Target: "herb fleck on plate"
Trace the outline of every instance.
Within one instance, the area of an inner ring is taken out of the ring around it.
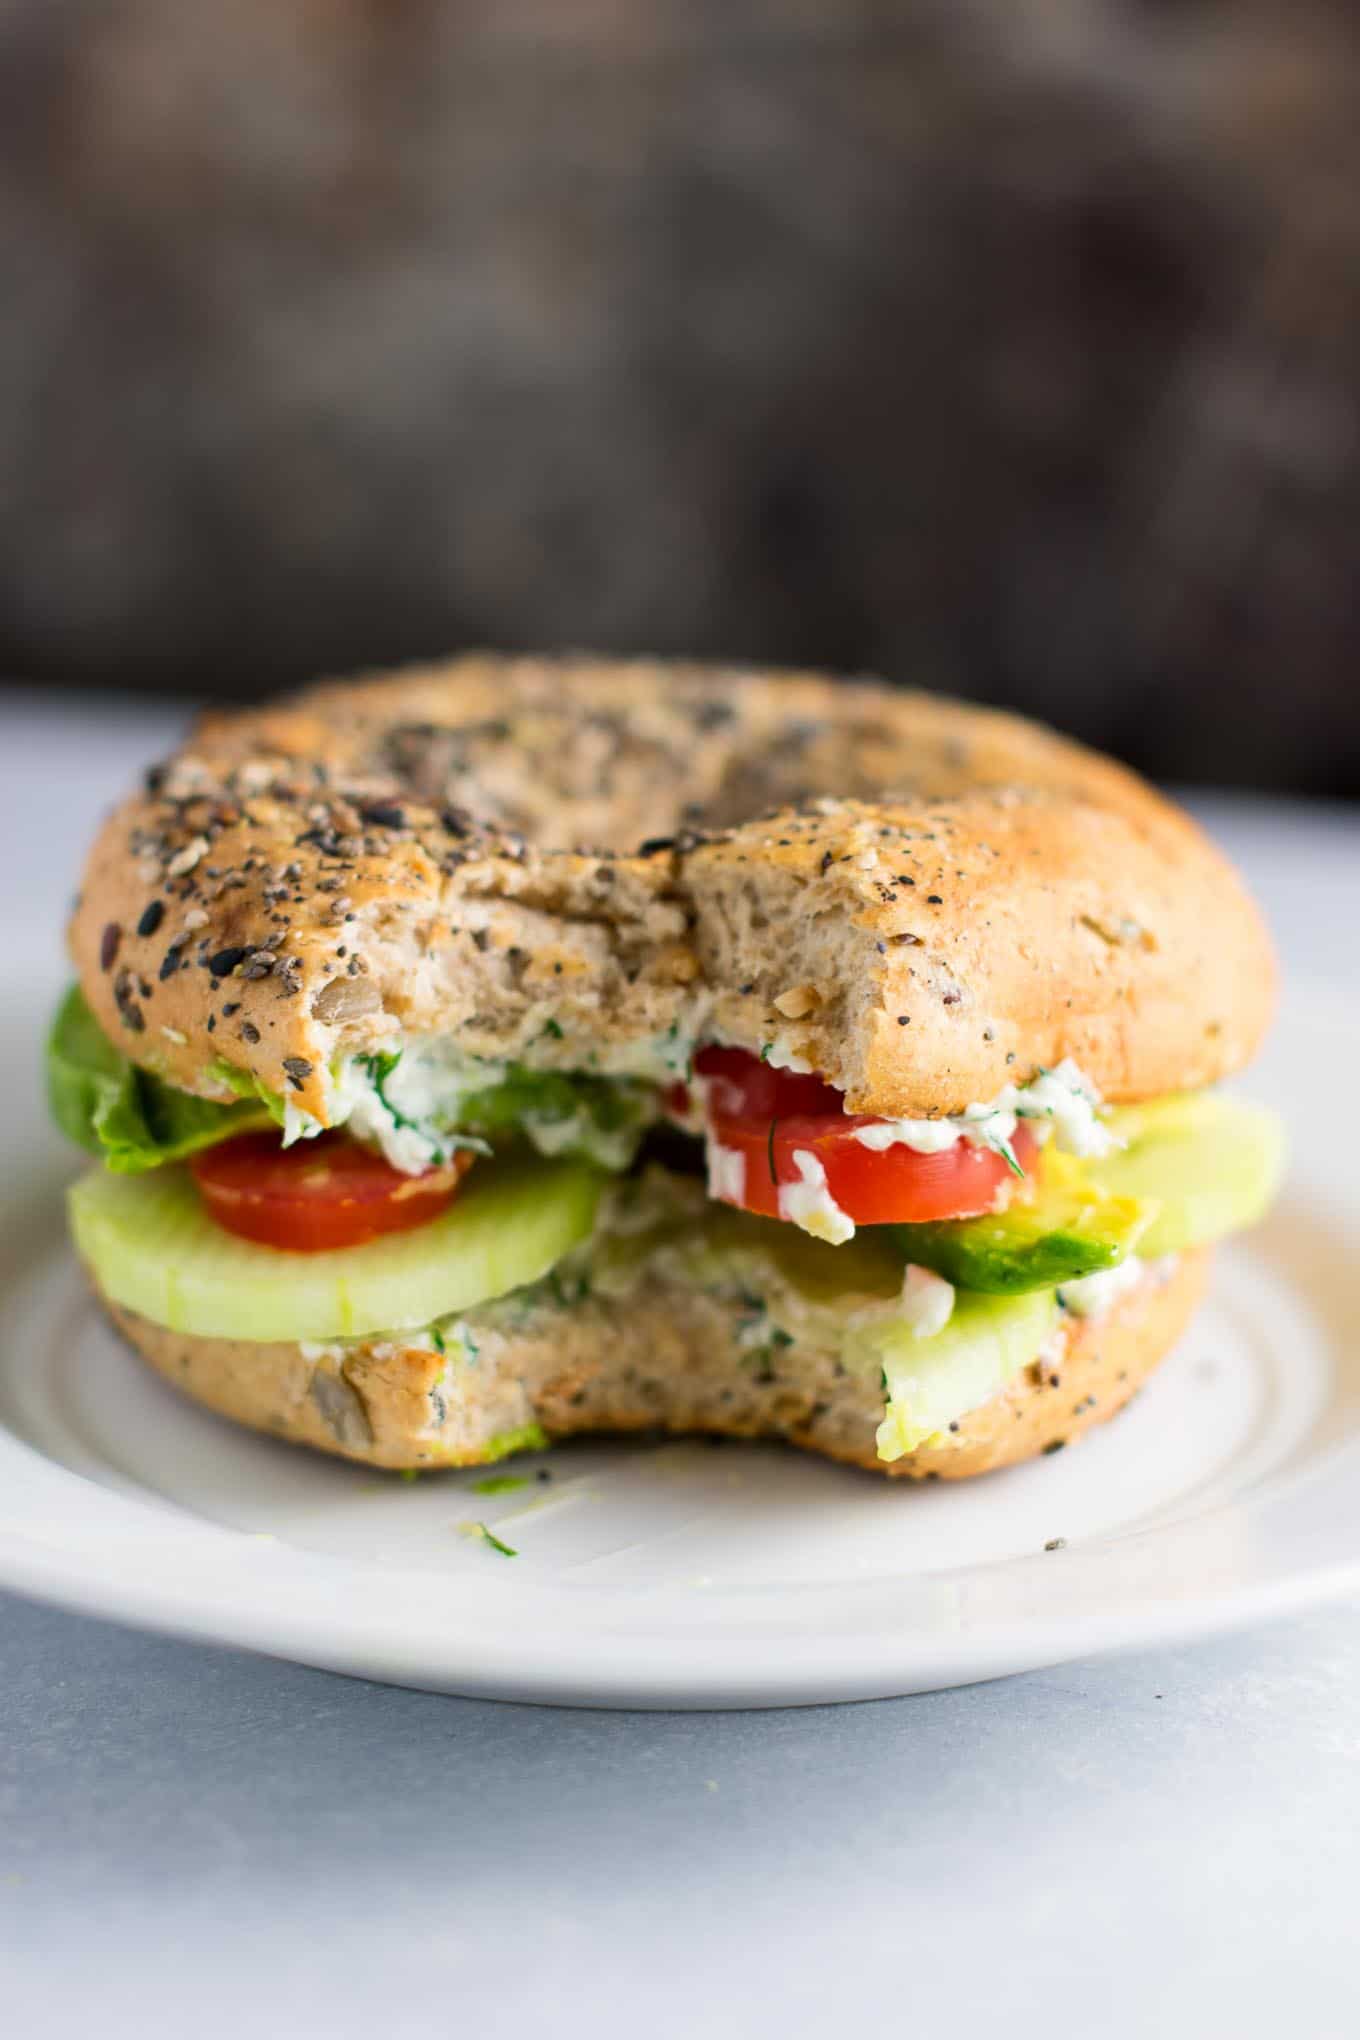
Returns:
[[[479,1539],[493,1550],[507,1558],[518,1556],[518,1551],[496,1536],[486,1523],[479,1520],[473,1520],[459,1524],[460,1532],[467,1537]]]

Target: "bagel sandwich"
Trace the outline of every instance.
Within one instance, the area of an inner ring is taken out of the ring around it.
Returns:
[[[180,1390],[237,1422],[394,1470],[482,1464],[577,1432],[643,1429],[778,1438],[889,1476],[960,1478],[1060,1448],[1119,1410],[1171,1348],[1202,1294],[1213,1244],[1261,1217],[1279,1179],[1282,1138],[1271,1115],[1215,1088],[1251,1060],[1273,1010],[1275,964],[1260,916],[1232,869],[1189,817],[1120,766],[1029,722],[934,696],[812,676],[636,662],[474,657],[313,688],[278,706],[208,716],[108,819],[91,850],[69,934],[76,975],[48,1041],[49,1096],[59,1126],[99,1161],[69,1197],[74,1240],[100,1300],[130,1343]]]

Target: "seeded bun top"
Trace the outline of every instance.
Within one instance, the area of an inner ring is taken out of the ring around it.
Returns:
[[[694,1038],[717,1038],[817,1067],[862,1111],[919,1116],[957,1111],[1071,1054],[1113,1101],[1202,1086],[1238,1069],[1253,1053],[1273,1006],[1273,961],[1261,920],[1232,870],[1188,817],[1116,764],[1029,723],[933,696],[803,676],[645,663],[470,657],[441,666],[316,687],[280,706],[208,718],[107,822],[92,851],[71,930],[71,949],[90,1005],[112,1040],[138,1063],[203,1096],[226,1096],[225,1062],[328,1121],[333,1059],[411,1034],[454,1036],[469,1053],[555,1066],[681,1067]]]

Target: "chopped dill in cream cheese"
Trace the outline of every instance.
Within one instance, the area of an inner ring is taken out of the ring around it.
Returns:
[[[536,1068],[468,1056],[445,1039],[413,1040],[388,1052],[352,1055],[340,1062],[332,1076],[331,1124],[346,1127],[359,1140],[379,1148],[392,1167],[411,1175],[445,1161],[460,1148],[488,1154],[495,1136],[521,1135],[544,1156],[581,1155],[612,1171],[630,1165],[642,1134],[658,1110],[654,1087],[636,1078]],[[285,1132],[285,1142],[321,1131],[319,1123],[296,1111]]]
[[[1096,1088],[1071,1059],[1067,1059],[1024,1086],[1009,1085],[989,1103],[969,1105],[962,1114],[934,1119],[880,1119],[858,1128],[853,1137],[866,1148],[882,1152],[898,1144],[927,1155],[944,1152],[961,1138],[974,1145],[985,1146],[1002,1155],[1018,1174],[1018,1166],[1011,1143],[1020,1121],[1031,1122],[1042,1139],[1051,1131],[1059,1149],[1083,1158],[1103,1157],[1121,1144],[1098,1115],[1102,1101]]]

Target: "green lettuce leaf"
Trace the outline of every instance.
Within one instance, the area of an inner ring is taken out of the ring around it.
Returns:
[[[524,1132],[542,1153],[579,1154],[615,1170],[630,1165],[646,1128],[657,1116],[655,1087],[641,1080],[533,1070],[511,1063],[498,1084],[463,1097],[458,1108],[458,1127],[487,1137]]]
[[[250,1073],[218,1057],[211,1063],[209,1072],[213,1078],[230,1088],[238,1099],[249,1101],[264,1112],[272,1123],[281,1128],[285,1125],[285,1106],[282,1098],[265,1087]],[[218,1110],[231,1111],[231,1107],[217,1107]]]
[[[78,986],[71,987],[58,1010],[47,1044],[46,1069],[49,1106],[57,1125],[67,1137],[119,1174],[140,1172],[189,1155],[233,1135],[267,1126],[283,1116],[278,1100],[262,1096],[246,1075],[223,1064],[213,1071],[247,1094],[236,1104],[220,1104],[191,1095],[165,1083],[131,1062],[102,1034]]]

